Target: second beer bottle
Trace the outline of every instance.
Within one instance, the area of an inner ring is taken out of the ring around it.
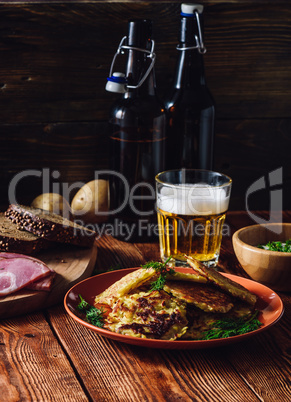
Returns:
[[[177,47],[178,55],[176,70],[172,87],[165,101],[165,106],[169,117],[167,136],[168,136],[167,155],[167,169],[186,168],[191,168],[213,170],[213,154],[214,132],[215,110],[214,101],[205,81],[203,58],[205,51],[202,35],[203,33],[202,18],[203,12],[203,6],[198,4],[181,4],[181,14],[179,44]]]
[[[111,210],[116,211],[113,216],[116,229],[114,235],[125,240],[129,240],[133,237],[151,235],[146,229],[146,223],[154,220],[156,215],[154,208],[155,204],[155,190],[154,183],[156,174],[164,170],[165,166],[165,145],[166,115],[162,103],[157,99],[154,66],[155,59],[154,48],[154,43],[151,38],[152,32],[152,22],[148,20],[133,20],[128,22],[128,36],[123,38],[115,55],[126,54],[126,74],[113,73],[108,79],[109,90],[122,93],[121,97],[114,103],[110,113],[111,168],[115,173],[111,178],[110,196],[111,200]],[[112,65],[116,62],[114,57]]]

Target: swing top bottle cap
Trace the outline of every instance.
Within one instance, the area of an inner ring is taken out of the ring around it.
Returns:
[[[118,72],[114,72],[111,77],[109,77],[107,78],[107,82],[105,88],[108,92],[121,93],[125,93],[126,91],[126,81],[125,74]]]
[[[200,4],[196,4],[182,3],[181,6],[181,14],[184,15],[194,15],[195,11],[199,11],[198,12],[200,15],[203,11],[204,6]]]

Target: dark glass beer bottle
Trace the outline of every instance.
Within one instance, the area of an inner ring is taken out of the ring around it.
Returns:
[[[167,169],[183,168],[213,169],[214,124],[215,120],[215,108],[213,98],[206,84],[204,71],[203,54],[206,51],[203,44],[202,35],[203,30],[202,21],[203,6],[196,4],[181,4],[181,15],[179,45],[177,47],[178,57],[174,81],[170,92],[165,101],[165,107],[168,113],[167,142]]]
[[[111,146],[111,168],[116,174],[111,176],[111,210],[116,211],[113,216],[115,223],[119,220],[116,236],[129,240],[127,235],[122,236],[121,230],[125,234],[135,226],[134,234],[145,235],[145,222],[154,221],[156,214],[154,209],[155,201],[155,175],[165,169],[165,143],[166,115],[163,104],[157,99],[154,66],[155,56],[153,51],[155,42],[151,39],[152,29],[152,22],[148,20],[131,20],[128,25],[128,36],[123,38],[117,54],[121,51],[126,54],[127,58],[125,78],[119,72],[108,78],[110,85],[120,85],[120,92],[124,92],[121,97],[114,104],[111,110],[110,117],[111,132],[110,136]],[[142,219],[143,231],[138,227]],[[122,227],[123,224],[131,225],[131,228]]]

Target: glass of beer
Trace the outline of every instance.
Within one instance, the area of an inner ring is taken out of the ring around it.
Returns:
[[[213,171],[189,169],[163,171],[156,176],[157,211],[161,260],[166,261],[171,255],[170,265],[177,266],[188,266],[185,255],[191,256],[209,266],[215,267],[218,261],[226,212],[228,208],[232,182],[228,176]]]

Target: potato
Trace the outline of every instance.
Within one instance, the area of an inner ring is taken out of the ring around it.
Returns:
[[[76,218],[82,219],[85,223],[101,223],[107,221],[108,215],[107,213],[109,209],[109,184],[107,180],[100,179],[98,180],[93,180],[87,183],[77,192],[72,201],[71,205],[71,209],[74,216]]]
[[[43,193],[35,198],[30,205],[34,208],[38,208],[51,212],[55,213],[64,217],[68,219],[70,218],[70,206],[68,202],[64,197],[59,194],[55,193]]]

